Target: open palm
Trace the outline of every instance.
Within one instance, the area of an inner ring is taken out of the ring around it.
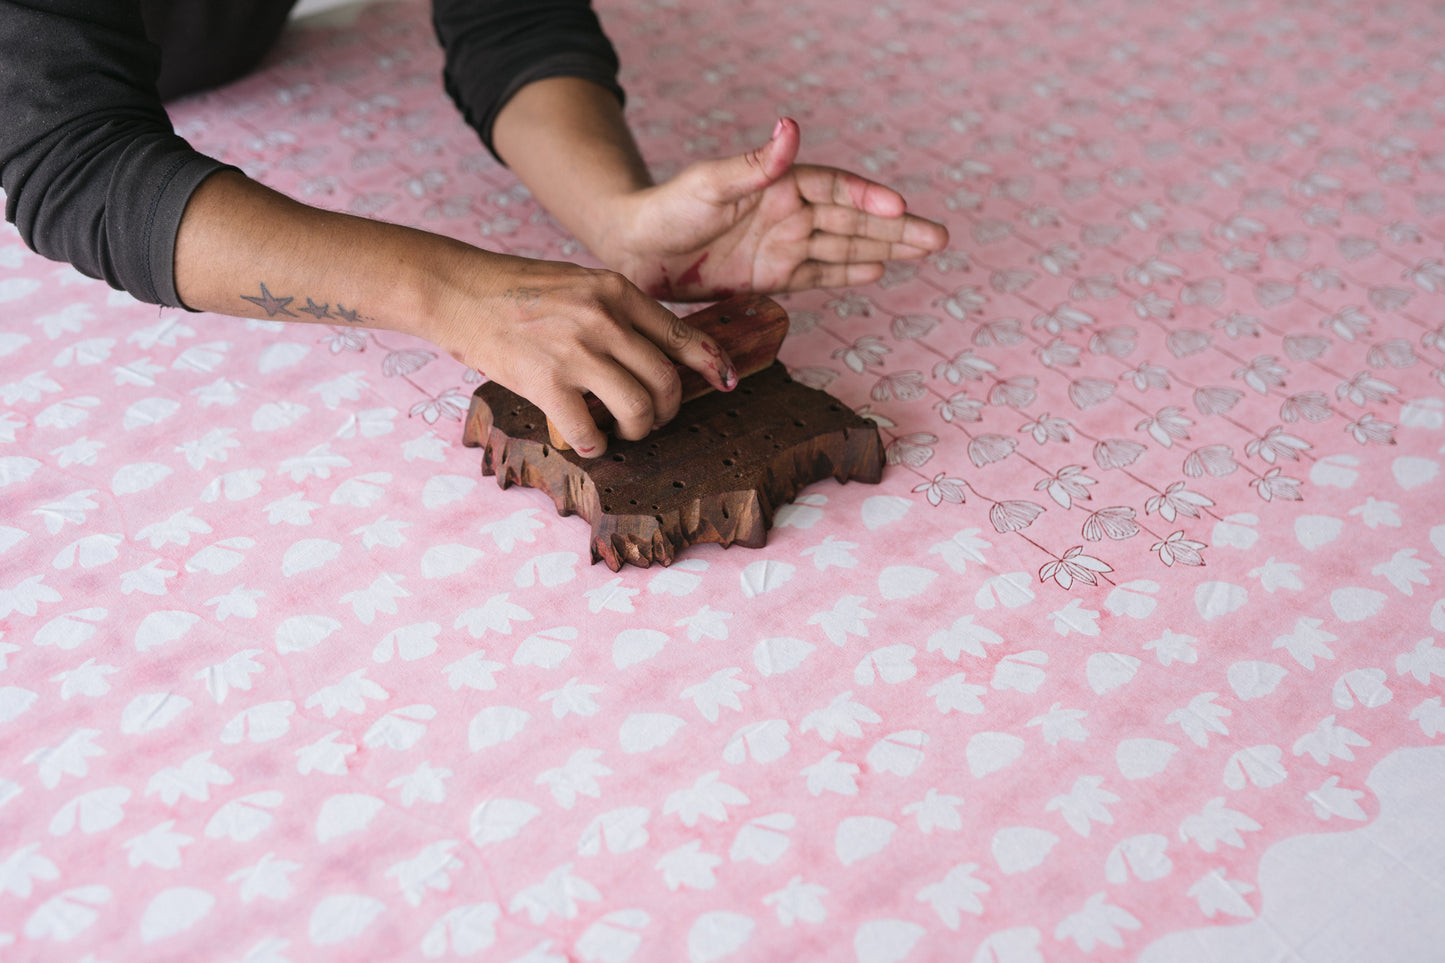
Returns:
[[[744,290],[765,293],[870,283],[882,276],[885,261],[922,257],[946,246],[949,237],[942,225],[906,213],[905,201],[895,191],[854,174],[832,168],[794,164],[801,141],[797,123],[784,118],[767,145],[746,154],[691,165],[669,181],[635,194],[600,256],[652,296],[668,301],[715,300]]]

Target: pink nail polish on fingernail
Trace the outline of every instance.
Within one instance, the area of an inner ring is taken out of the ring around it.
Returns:
[[[736,388],[738,380],[735,368],[729,367],[723,377],[723,386],[726,391],[730,391]]]
[[[776,124],[771,139],[776,139],[782,132],[784,128],[784,121],[780,118]]]

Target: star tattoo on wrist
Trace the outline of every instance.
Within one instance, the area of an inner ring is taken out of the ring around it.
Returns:
[[[288,305],[295,299],[291,297],[277,297],[271,293],[263,282],[260,284],[261,296],[239,295],[242,299],[251,302],[264,310],[269,318],[281,315],[295,317],[294,313],[288,310]]]
[[[308,295],[305,306],[297,306],[297,310],[317,321],[338,319],[350,324],[359,324],[371,319],[361,314],[359,309],[348,309],[339,303],[334,306],[334,313],[330,302],[318,303]],[[239,295],[239,297],[261,308],[270,319],[279,316],[288,317],[299,317],[290,308],[296,297],[291,296],[278,296],[269,291],[265,283],[260,282],[260,295]]]
[[[302,312],[309,315],[318,320],[331,317],[329,310],[329,303],[317,304],[308,296],[306,306],[298,309]]]

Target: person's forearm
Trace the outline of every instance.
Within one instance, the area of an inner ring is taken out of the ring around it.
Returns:
[[[483,251],[439,235],[306,207],[231,171],[204,180],[186,207],[175,247],[176,285],[183,303],[192,308],[246,317],[388,328],[424,337],[467,366],[479,370],[537,404],[579,453],[597,455],[606,445],[582,395],[592,391],[616,417],[619,436],[634,440],[675,415],[680,399],[680,380],[672,361],[700,370],[715,388],[730,390],[737,376],[714,340],[695,332],[616,273]]]
[[[426,337],[449,292],[444,282],[449,266],[469,249],[455,241],[412,229],[307,207],[234,172],[219,172],[202,183],[187,205],[175,246],[175,280],[180,299],[190,308],[242,317],[388,328]]]
[[[616,200],[654,185],[615,96],[603,87],[581,78],[555,77],[529,84],[516,93],[499,113],[492,129],[495,149],[535,198],[597,257],[608,261],[609,235],[615,228]]]

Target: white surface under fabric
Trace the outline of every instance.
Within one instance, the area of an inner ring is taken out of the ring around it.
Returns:
[[[1262,911],[1249,923],[1189,930],[1161,938],[1143,951],[1138,963],[1366,963],[1392,961],[1418,963],[1445,960],[1445,746],[1396,750],[1378,764],[1365,784],[1378,796],[1380,811],[1374,822],[1347,833],[1302,835],[1277,842],[1263,855],[1258,876]]]

